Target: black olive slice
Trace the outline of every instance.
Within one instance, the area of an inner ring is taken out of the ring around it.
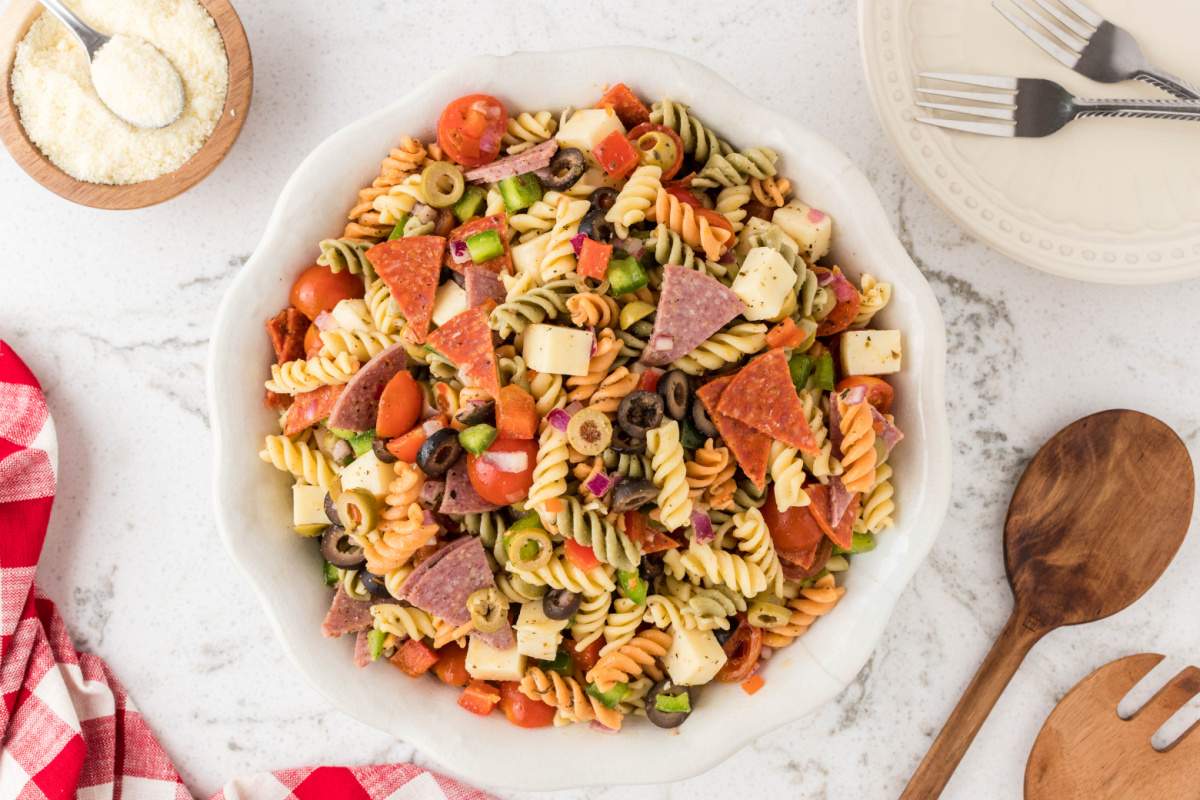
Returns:
[[[680,370],[670,370],[660,377],[656,393],[663,399],[664,413],[672,419],[681,420],[687,415],[689,409],[690,391],[688,376]]]
[[[617,512],[622,512],[636,509],[654,500],[658,494],[658,489],[651,481],[642,479],[635,480],[621,480],[612,491],[611,510]]]
[[[564,148],[559,150],[551,160],[545,173],[541,173],[541,181],[544,188],[561,191],[568,189],[577,182],[587,169],[586,161],[583,152],[576,148]]]
[[[626,396],[619,405],[618,412],[618,425],[635,437],[644,437],[647,432],[660,424],[664,411],[663,401],[659,395],[645,391],[637,390]]]
[[[418,451],[417,464],[428,477],[439,477],[445,474],[461,456],[462,450],[457,431],[450,428],[443,428],[431,434]]]
[[[582,601],[582,595],[564,589],[560,590],[555,589],[548,592],[543,598],[542,605],[545,616],[553,620],[565,620],[571,618],[578,610]]]
[[[321,543],[321,552],[326,561],[337,567],[348,569],[357,567],[365,561],[363,549],[354,543],[344,528],[339,525],[331,525],[322,536]]]

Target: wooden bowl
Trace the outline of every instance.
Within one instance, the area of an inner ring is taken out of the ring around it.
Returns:
[[[229,0],[198,0],[214,20],[225,47],[228,61],[228,81],[225,105],[213,132],[197,152],[177,170],[143,182],[120,185],[100,184],[81,181],[60,170],[28,139],[12,96],[11,73],[18,45],[43,8],[36,0],[12,0],[0,19],[0,62],[3,66],[3,94],[0,103],[0,137],[14,159],[32,178],[60,196],[79,204],[104,209],[134,209],[156,204],[176,196],[199,182],[217,166],[233,145],[240,131],[249,107],[252,91],[252,63],[248,40],[239,18]]]

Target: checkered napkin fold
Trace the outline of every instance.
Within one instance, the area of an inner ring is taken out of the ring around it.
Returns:
[[[171,761],[121,685],[100,657],[75,651],[63,621],[53,602],[35,587],[36,564],[42,548],[56,488],[57,444],[52,420],[37,379],[9,347],[0,340],[0,687],[4,702],[0,714],[0,798],[18,800],[77,797],[83,800],[193,800]],[[255,775],[229,782],[212,800],[315,800],[329,798],[364,800],[487,800],[489,796],[408,763],[357,767],[308,767]]]

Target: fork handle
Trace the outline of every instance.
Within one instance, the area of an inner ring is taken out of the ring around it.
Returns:
[[[1200,89],[1194,87],[1184,80],[1170,73],[1154,68],[1145,68],[1137,73],[1136,78],[1152,85],[1170,94],[1182,99],[1200,100]]]
[[[1137,100],[1079,99],[1074,102],[1074,114],[1075,118],[1090,117],[1107,117],[1190,120],[1200,121],[1200,100]]]

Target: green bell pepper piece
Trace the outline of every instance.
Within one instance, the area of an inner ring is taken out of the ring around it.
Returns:
[[[648,584],[637,571],[627,570],[618,570],[618,590],[621,595],[633,601],[639,605],[645,604],[648,592]]]
[[[335,586],[338,581],[338,572],[337,567],[325,560],[323,568],[323,575],[324,581],[327,586]]]
[[[479,264],[504,255],[504,247],[497,230],[491,229],[471,235],[466,240],[468,251],[473,263]]]
[[[404,236],[404,229],[410,217],[410,213],[404,212],[398,220],[388,237],[388,241],[399,239]]]
[[[506,209],[510,212],[516,212],[527,208],[542,198],[543,192],[540,181],[535,173],[526,173],[521,175],[504,178],[498,182],[497,187],[504,201]]]
[[[634,259],[628,256],[617,258],[614,252],[614,258],[610,260],[606,278],[610,284],[610,294],[617,296],[636,291],[648,285],[648,276],[645,269]]]
[[[690,697],[688,692],[684,691],[676,695],[662,694],[658,694],[655,699],[655,707],[658,711],[668,713],[690,713],[692,709],[690,703]]]
[[[620,703],[629,692],[629,686],[625,683],[621,682],[616,684],[606,692],[601,691],[594,683],[589,683],[586,690],[587,694],[599,700],[608,708],[613,709]]]
[[[348,440],[356,457],[363,455],[372,450],[372,443],[375,438],[375,432],[373,429],[360,433],[356,434]]]
[[[816,362],[815,371],[815,379],[817,387],[826,391],[833,391],[835,387],[835,379],[832,355],[827,352],[822,354]]]
[[[815,367],[814,360],[808,355],[801,353],[794,353],[789,361],[789,369],[793,383],[798,390],[804,388]]]
[[[381,656],[385,640],[387,635],[384,631],[376,629],[371,629],[368,634],[369,655],[372,661],[376,660]]]
[[[459,433],[459,442],[467,451],[475,455],[482,455],[496,438],[497,432],[496,428],[490,424],[482,423],[467,428]]]
[[[459,222],[464,223],[479,215],[483,209],[486,201],[486,192],[478,186],[470,186],[465,190],[463,195],[454,205],[452,211]]]
[[[568,651],[561,649],[556,653],[556,658],[552,661],[548,661],[542,660],[538,662],[540,668],[546,671],[550,671],[557,672],[565,676],[569,676],[572,674],[574,665],[573,659]]]

